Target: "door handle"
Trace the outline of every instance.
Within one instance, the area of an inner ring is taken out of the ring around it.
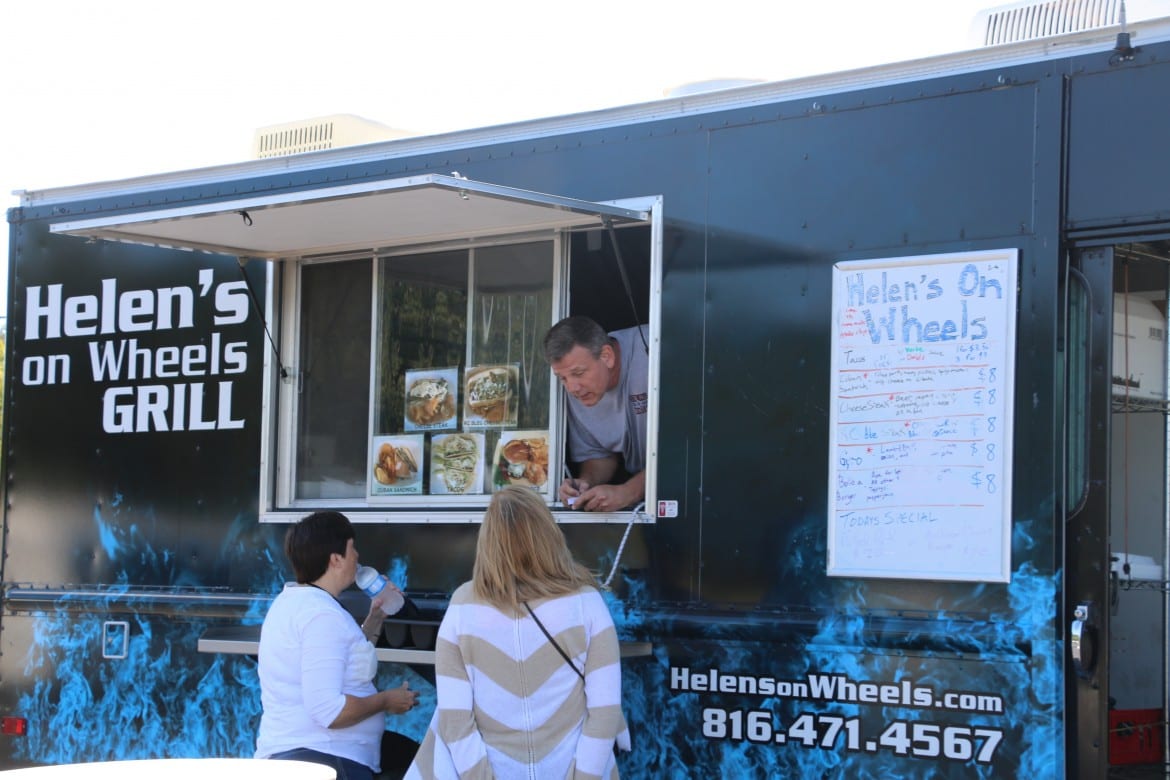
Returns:
[[[1087,678],[1091,676],[1095,666],[1097,651],[1097,642],[1094,610],[1089,602],[1077,604],[1070,629],[1070,643],[1073,665],[1078,675],[1083,678]]]

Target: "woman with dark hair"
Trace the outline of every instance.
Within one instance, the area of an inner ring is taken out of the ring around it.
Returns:
[[[378,659],[370,637],[376,638],[384,617],[380,598],[372,601],[369,614],[361,627],[336,598],[354,582],[359,558],[350,521],[338,512],[316,512],[296,523],[286,534],[285,551],[297,577],[274,600],[263,623],[259,647],[259,675],[263,710],[257,742],[256,757],[304,760],[328,765],[335,768],[338,780],[369,780],[380,768],[381,739],[385,728],[385,713],[404,713],[413,707],[418,697],[405,682],[401,688],[378,691],[373,684]]]
[[[456,589],[440,626],[436,648],[437,710],[407,778],[618,778],[613,744],[629,751],[629,737],[621,710],[621,678],[618,640],[612,619],[590,573],[573,558],[542,497],[524,487],[506,487],[493,496],[479,532],[472,580]]]

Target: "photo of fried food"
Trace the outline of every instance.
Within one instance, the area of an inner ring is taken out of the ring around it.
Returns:
[[[399,481],[412,479],[418,472],[418,465],[414,455],[407,447],[396,446],[387,442],[380,446],[374,469],[374,478],[383,485],[392,485]]]
[[[517,432],[503,436],[498,446],[495,461],[495,484],[499,486],[510,484],[522,485],[540,488],[546,484],[548,477],[549,454],[547,432]]]
[[[416,425],[425,426],[435,425],[454,418],[456,410],[455,397],[446,378],[440,377],[424,377],[412,381],[407,393],[406,415],[408,420]]]

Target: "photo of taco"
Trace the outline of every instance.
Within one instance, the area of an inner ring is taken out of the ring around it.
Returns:
[[[431,448],[431,485],[430,490],[432,494],[466,494],[482,492],[483,438],[483,433],[456,433],[434,436]]]

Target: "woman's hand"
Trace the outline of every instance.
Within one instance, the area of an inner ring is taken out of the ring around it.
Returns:
[[[371,614],[361,625],[361,629],[366,638],[371,642],[376,644],[379,632],[380,632],[383,620]],[[378,610],[379,615],[382,613]]]
[[[372,642],[376,642],[386,616],[381,607],[385,599],[384,595],[380,595],[372,599],[369,612],[365,619],[361,625],[361,629],[367,638]],[[396,585],[389,583],[388,587],[400,592]]]
[[[334,729],[352,726],[370,717],[386,712],[397,714],[402,714],[412,709],[417,702],[418,693],[409,689],[409,684],[405,681],[401,687],[382,691],[362,697],[345,694],[345,704],[342,710],[328,727]]]
[[[409,683],[404,681],[399,688],[391,689],[382,692],[385,700],[385,711],[395,714],[402,714],[409,711],[416,705],[419,694],[409,689]]]

